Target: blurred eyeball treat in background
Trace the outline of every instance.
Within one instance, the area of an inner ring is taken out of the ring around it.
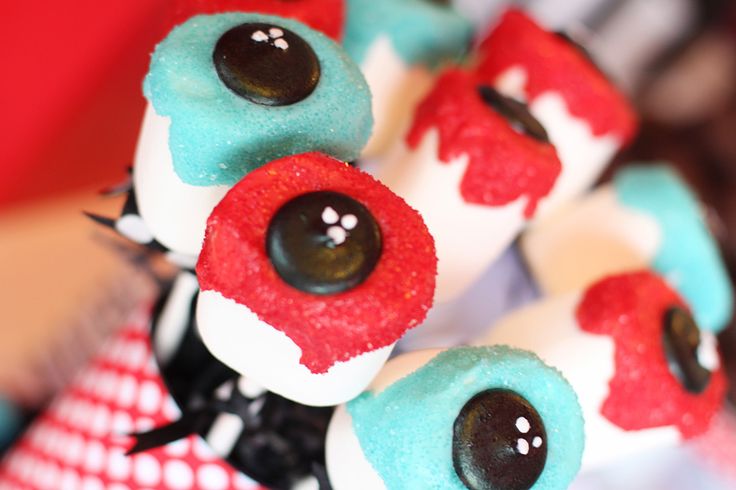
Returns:
[[[709,332],[700,330],[687,305],[661,278],[648,271],[639,271],[602,278],[578,292],[547,299],[523,308],[501,319],[483,341],[489,344],[506,344],[533,351],[545,362],[561,371],[578,394],[585,418],[586,444],[583,460],[583,471],[611,464],[620,458],[678,444],[705,433],[712,419],[719,410],[725,395],[726,381],[721,365],[715,339]]]
[[[555,185],[561,170],[560,160],[543,127],[529,112],[524,104],[504,96],[472,73],[452,68],[441,73],[431,91],[416,108],[411,127],[401,148],[387,158],[377,172],[380,179],[423,215],[436,242],[439,262],[437,300],[441,302],[451,301],[467,289],[510,244]]]
[[[546,293],[554,295],[574,290],[608,274],[650,266],[670,282],[690,304],[698,324],[705,330],[716,333],[724,328],[731,319],[733,311],[733,289],[716,241],[709,231],[704,210],[687,186],[669,166],[660,164],[645,166],[628,166],[616,172],[612,183],[594,191],[541,225],[531,229],[523,236],[522,249],[533,275]]]
[[[542,212],[552,212],[555,208],[586,191],[594,183],[617,152],[634,138],[637,130],[637,118],[630,104],[616,88],[599,70],[584,50],[567,36],[546,31],[520,10],[511,10],[505,13],[480,44],[476,71],[481,79],[492,85],[501,93],[527,104],[530,112],[541,124],[558,153],[562,164],[562,171],[549,197],[542,205]]]

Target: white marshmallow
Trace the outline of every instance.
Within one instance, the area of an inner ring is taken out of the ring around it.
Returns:
[[[207,220],[212,210],[230,188],[224,185],[210,186],[195,186],[184,183],[175,172],[169,146],[169,133],[170,119],[156,114],[149,102],[146,110],[136,151],[133,173],[133,182],[140,214],[155,239],[179,255],[197,257],[201,249]]]
[[[643,453],[658,448],[676,445],[680,440],[679,432],[673,427],[664,427],[635,431],[627,431],[618,427],[605,418],[600,411],[603,403],[608,396],[609,382],[614,374],[614,343],[611,337],[587,333],[579,327],[575,317],[575,312],[581,298],[581,294],[573,293],[537,303],[513,313],[500,321],[480,343],[487,345],[505,344],[534,352],[547,364],[560,370],[576,392],[583,412],[585,423],[586,440],[581,471],[594,469],[639,452]]]
[[[410,67],[400,58],[388,36],[382,35],[377,37],[366,53],[361,69],[370,89],[372,97],[372,109],[374,120],[374,128],[370,138],[363,151],[362,156],[368,158],[381,156],[400,138],[405,134],[414,108],[431,87],[433,76],[425,67],[418,66]]]
[[[353,427],[353,421],[345,405],[340,405],[336,410],[332,418],[328,429],[326,443],[326,463],[331,485],[336,490],[382,490],[386,488],[384,482],[366,458],[361,448],[360,443]],[[400,379],[410,374],[427,363],[442,350],[437,349],[416,351],[398,356],[387,363],[371,385],[371,391],[379,393]]]
[[[301,349],[285,334],[262,321],[249,308],[223,296],[217,291],[201,291],[197,305],[197,322],[202,339],[210,352],[219,360],[242,375],[261,385],[266,389],[296,402],[313,406],[330,406],[346,402],[361,393],[385,363],[394,344],[359,355],[347,361],[334,364],[326,373],[316,374],[300,363]]]
[[[620,203],[613,186],[606,185],[577,202],[554,214],[538,226],[531,227],[522,237],[521,246],[527,263],[541,290],[549,296],[578,290],[609,274],[645,268],[651,264],[661,244],[661,231],[655,219]]]
[[[555,147],[562,166],[562,171],[549,195],[542,201],[536,215],[536,221],[541,220],[561,206],[580,195],[593,185],[620,148],[622,143],[619,138],[611,134],[597,136],[593,133],[589,122],[571,114],[562,96],[554,91],[545,92],[529,102],[529,96],[524,89],[527,78],[526,70],[521,66],[515,66],[508,69],[497,78],[494,85],[502,94],[527,102],[529,111],[547,131],[550,141]]]
[[[487,267],[506,249],[520,231],[526,222],[523,212],[527,202],[525,196],[503,206],[487,206],[465,202],[460,192],[461,181],[468,167],[468,157],[464,155],[447,163],[440,161],[438,154],[439,135],[437,130],[433,128],[426,133],[415,150],[411,150],[403,144],[387,159],[379,170],[379,179],[421,214],[434,239],[438,258],[438,271],[435,303],[447,302],[457,297],[479,278]]]

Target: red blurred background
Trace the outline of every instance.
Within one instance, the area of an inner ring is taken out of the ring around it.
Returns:
[[[130,164],[144,103],[140,87],[153,46],[163,36],[168,0],[130,1],[126,0],[55,2],[32,0],[27,2],[4,2],[4,12],[0,17],[0,44],[5,68],[0,79],[0,132],[3,141],[0,151],[0,208],[34,198],[103,182],[113,182],[124,179],[126,167]]]

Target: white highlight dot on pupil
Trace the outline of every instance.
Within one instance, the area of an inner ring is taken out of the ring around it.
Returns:
[[[280,49],[284,50],[288,49],[289,46],[287,41],[283,39],[279,38],[274,42],[274,46]]]
[[[518,417],[515,424],[518,431],[524,434],[526,434],[531,429],[529,421],[526,418],[522,416],[523,417]]]
[[[538,448],[542,445],[543,441],[541,437],[537,436],[536,435],[533,439],[532,443],[533,447]]]
[[[347,230],[351,230],[355,228],[356,227],[358,223],[358,219],[355,215],[351,214],[346,214],[348,215],[343,216],[341,220],[341,226]]]
[[[524,439],[521,438],[517,440],[517,450],[520,454],[525,455],[529,454],[529,448],[530,450],[529,443]]]
[[[347,232],[342,227],[338,226],[332,226],[328,228],[326,233],[333,241],[336,245],[340,245],[344,243],[347,237]]]
[[[251,39],[257,42],[262,42],[266,41],[270,38],[267,34],[260,30],[257,31],[256,31],[251,35]]]
[[[273,27],[269,29],[269,33],[270,37],[274,38],[278,38],[282,37],[284,33],[281,29],[274,27]]]
[[[331,207],[327,205],[323,211],[321,217],[324,223],[329,224],[334,224],[338,222],[339,216],[337,212]]]

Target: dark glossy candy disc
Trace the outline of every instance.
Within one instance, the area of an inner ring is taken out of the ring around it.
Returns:
[[[544,424],[538,413],[525,398],[512,391],[504,389],[491,389],[478,394],[465,404],[455,421],[453,431],[453,463],[456,472],[466,487],[472,490],[526,490],[532,487],[544,470],[547,457],[546,433]]]
[[[549,143],[548,135],[546,131],[539,121],[530,113],[526,104],[501,94],[492,87],[485,85],[478,86],[478,91],[483,101],[496,112],[509,121],[509,123],[516,131],[531,137],[543,143]]]
[[[363,282],[373,270],[381,255],[382,241],[379,226],[367,208],[347,195],[330,191],[319,191],[301,195],[284,204],[271,219],[266,238],[266,250],[272,264],[281,278],[291,286],[308,293],[324,295],[346,291]]]
[[[213,54],[213,61],[219,77],[228,88],[240,96],[258,104],[272,106],[280,106],[293,104],[306,98],[315,90],[320,77],[320,64],[315,52],[306,41],[294,33],[282,27],[260,23],[245,23],[231,29],[222,35],[216,44]]]
[[[711,372],[700,364],[698,357],[698,348],[700,344],[700,332],[692,316],[686,311],[679,307],[673,307],[666,311],[664,319],[665,323],[663,331],[663,343],[670,371],[680,382],[687,391],[695,394],[702,393],[708,386],[711,376]]]

